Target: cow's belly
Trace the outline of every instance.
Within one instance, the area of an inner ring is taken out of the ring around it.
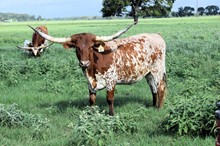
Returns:
[[[117,83],[122,84],[132,84],[137,82],[143,79],[143,77],[149,72],[147,71],[143,72],[141,72],[134,74],[126,74],[124,73],[123,75],[123,72],[119,72],[121,73],[118,75],[118,78]]]
[[[117,79],[117,84],[132,84],[137,82],[143,79],[144,76],[137,76],[139,77],[134,77],[126,78],[118,80]]]

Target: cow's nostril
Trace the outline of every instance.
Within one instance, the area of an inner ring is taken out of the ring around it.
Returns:
[[[84,64],[80,61],[79,65],[82,67],[83,65]]]
[[[79,65],[82,67],[88,67],[90,64],[89,60],[85,61],[80,61]]]

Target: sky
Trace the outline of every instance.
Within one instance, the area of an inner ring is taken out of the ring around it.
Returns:
[[[26,14],[38,16],[42,16],[44,18],[53,18],[72,17],[93,16],[102,16],[102,14],[100,11],[102,7],[102,0],[0,0],[0,12],[6,13],[10,12],[13,13]],[[179,6],[180,7],[189,6],[196,8],[197,4],[197,0],[176,0],[173,7],[172,11],[178,11]],[[199,6],[205,7],[209,5],[215,5],[220,6],[220,0],[198,0],[198,6],[201,7]]]

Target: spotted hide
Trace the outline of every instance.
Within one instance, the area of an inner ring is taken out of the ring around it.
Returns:
[[[165,68],[165,43],[161,36],[157,34],[140,34],[134,36],[122,39],[112,40],[114,41],[105,42],[104,47],[105,50],[112,50],[101,53],[94,51],[91,55],[94,61],[90,63],[93,67],[85,69],[84,73],[89,83],[90,96],[92,96],[92,101],[89,103],[94,104],[94,98],[97,91],[106,87],[108,92],[107,99],[110,104],[111,105],[114,100],[114,90],[116,84],[131,84],[141,80],[144,76],[145,77],[150,86],[153,96],[153,106],[161,107],[163,104],[165,94],[166,84],[165,77],[166,73]],[[113,105],[110,109],[110,114],[114,115],[113,114]]]
[[[95,105],[96,93],[99,89],[107,88],[107,101],[109,105],[109,114],[114,116],[114,92],[116,84],[131,84],[141,80],[144,76],[150,87],[153,97],[153,105],[157,107],[162,107],[165,98],[166,82],[165,59],[165,49],[166,47],[165,42],[161,36],[157,34],[140,34],[126,38],[120,39],[114,39],[118,37],[100,37],[93,34],[85,33],[79,34],[75,34],[68,38],[55,38],[51,36],[47,35],[35,30],[45,38],[51,41],[63,44],[65,48],[75,47],[78,60],[81,67],[88,81],[89,89],[89,97],[90,105]],[[119,37],[122,33],[119,33]]]

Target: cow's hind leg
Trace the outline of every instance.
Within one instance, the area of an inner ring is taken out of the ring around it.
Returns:
[[[163,106],[166,95],[166,89],[167,89],[166,85],[167,87],[166,82],[166,75],[164,72],[162,79],[160,80],[158,84],[158,89],[157,87],[158,91],[158,100],[159,98],[157,107],[159,107],[159,108]]]
[[[166,76],[165,72],[161,77],[161,80],[158,81],[158,83],[156,83],[155,78],[151,73],[148,73],[145,77],[150,87],[152,93],[153,99],[153,105],[159,108],[162,107],[165,99],[166,93]]]
[[[157,92],[157,86],[155,82],[155,80],[152,74],[150,73],[148,73],[145,77],[150,87],[152,93],[153,101],[153,106],[159,105],[158,104],[158,92],[157,94],[158,90]]]

